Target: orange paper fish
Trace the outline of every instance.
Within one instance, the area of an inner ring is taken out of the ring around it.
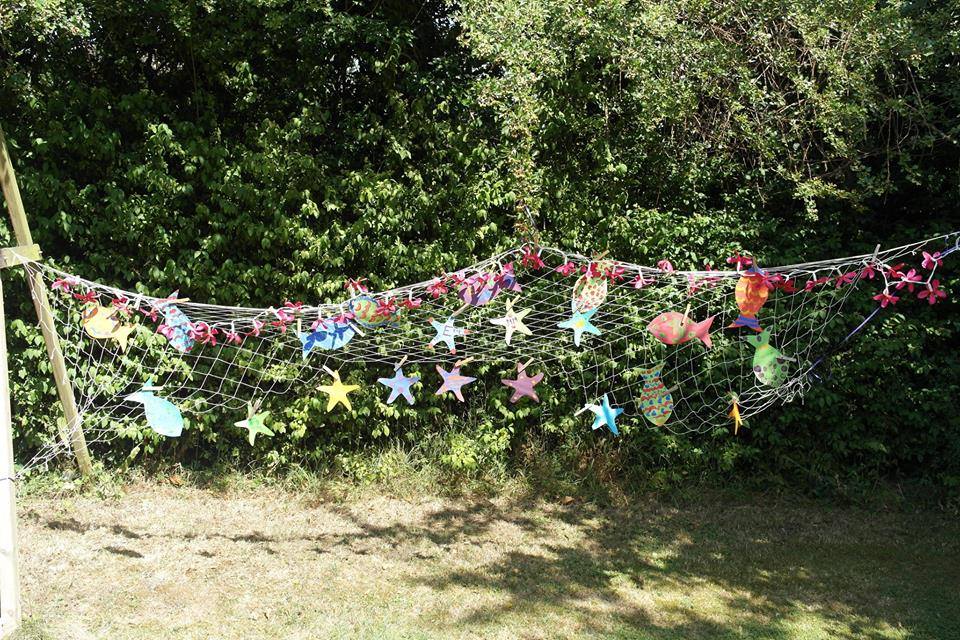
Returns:
[[[763,271],[752,265],[739,280],[735,290],[735,299],[740,312],[739,316],[728,328],[746,327],[758,332],[762,330],[756,315],[760,309],[767,301],[769,294],[769,290],[763,280]]]

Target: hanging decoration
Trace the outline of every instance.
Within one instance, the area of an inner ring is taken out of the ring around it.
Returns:
[[[525,363],[517,363],[517,378],[512,380],[510,379],[501,379],[501,383],[514,391],[509,401],[514,404],[523,397],[530,397],[534,402],[539,402],[539,398],[534,388],[545,377],[542,372],[531,377],[526,374],[526,367],[533,361],[529,361]]]
[[[602,398],[601,404],[587,404],[583,408],[593,413],[595,417],[591,429],[596,430],[605,425],[614,436],[619,436],[619,431],[616,424],[616,418],[624,413],[624,409],[612,407],[609,402],[608,395],[604,394]]]
[[[575,311],[571,318],[556,325],[559,328],[572,329],[574,333],[574,344],[579,347],[584,333],[588,333],[597,336],[601,335],[601,331],[590,322],[596,311],[595,307],[585,312]]]
[[[88,335],[96,339],[111,339],[116,341],[121,351],[126,353],[129,336],[135,330],[135,326],[131,324],[125,324],[121,318],[122,314],[121,310],[115,306],[105,307],[93,301],[83,312],[82,323]]]
[[[401,395],[406,399],[409,405],[414,405],[414,398],[411,391],[411,386],[419,382],[420,378],[417,376],[405,376],[402,367],[398,366],[395,370],[395,375],[391,378],[378,378],[378,382],[391,390],[390,394],[387,400],[387,404],[391,404]]]
[[[506,304],[506,311],[504,316],[490,320],[491,324],[504,327],[505,332],[504,341],[509,346],[514,333],[517,332],[527,336],[532,335],[531,330],[524,324],[523,319],[529,314],[530,310],[526,309],[519,311],[514,311],[514,306],[516,299],[507,299]]]
[[[179,437],[184,427],[184,421],[180,409],[170,401],[155,395],[154,392],[163,389],[154,385],[151,379],[139,391],[125,397],[125,401],[141,403],[144,408],[147,423],[158,434],[169,437]]]
[[[255,439],[258,434],[267,437],[274,436],[273,431],[266,427],[265,422],[270,415],[269,411],[259,412],[260,402],[252,403],[248,406],[248,416],[243,420],[233,423],[237,427],[247,429],[248,435],[248,440],[251,446],[255,445]]]
[[[460,402],[464,402],[464,398],[461,391],[462,387],[470,383],[474,382],[477,378],[465,376],[461,374],[461,366],[466,363],[459,360],[449,372],[445,370],[437,364],[436,369],[442,380],[442,384],[435,393],[435,395],[442,395],[447,392],[452,392]]]
[[[348,394],[359,389],[359,385],[350,385],[342,383],[339,372],[324,368],[332,377],[331,384],[318,386],[319,390],[328,395],[328,402],[326,408],[327,413],[331,411],[340,403],[349,411],[353,410]]]

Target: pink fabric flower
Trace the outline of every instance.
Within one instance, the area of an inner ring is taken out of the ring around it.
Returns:
[[[734,255],[727,258],[726,263],[736,265],[736,269],[739,271],[746,267],[753,265],[753,260],[750,256],[741,255],[738,250]]]
[[[523,248],[523,254],[521,258],[521,265],[537,270],[541,269],[546,266],[544,262],[532,246]]]
[[[224,335],[225,343],[229,344],[240,345],[242,342],[242,337],[240,333],[231,328],[230,330],[225,331]]]
[[[759,276],[763,285],[769,290],[775,289],[779,286],[783,279],[781,275],[777,274],[772,274],[772,275],[763,273]]]
[[[264,328],[265,324],[264,322],[257,319],[252,319],[252,330],[248,331],[246,335],[256,337],[260,335],[263,328]]]
[[[818,286],[829,283],[832,279],[829,277],[822,277],[814,279],[808,280],[805,284],[804,289],[807,293],[811,291]]]
[[[375,315],[380,316],[385,318],[389,318],[397,312],[397,304],[391,296],[387,298],[378,300]]]
[[[442,295],[446,294],[449,290],[442,278],[438,278],[425,288],[429,294],[435,299],[439,298]]]
[[[410,310],[418,308],[422,305],[423,300],[420,298],[410,298],[403,300],[400,304],[407,309]]]
[[[914,284],[922,282],[922,278],[915,269],[911,269],[906,273],[899,273],[901,281],[896,286],[897,290],[901,290],[906,286],[911,293],[914,291]]]
[[[624,279],[624,275],[625,270],[621,265],[616,264],[611,267],[607,269],[605,275],[611,282],[615,282]]]
[[[858,275],[858,271],[851,271],[842,274],[836,278],[836,288],[840,289],[839,288],[847,284],[851,284],[856,281]]]
[[[905,265],[905,263],[900,263],[893,266],[887,267],[886,272],[888,279],[895,280],[899,279],[903,276],[902,269]]]
[[[899,298],[889,293],[886,289],[885,291],[872,297],[879,302],[882,308],[885,308],[889,305],[894,305],[898,302]]]
[[[926,300],[930,305],[936,304],[940,300],[945,299],[947,296],[946,292],[940,289],[940,285],[939,280],[934,280],[927,284],[927,288],[918,293],[918,298]]]
[[[98,297],[95,291],[89,290],[84,293],[74,293],[73,296],[76,299],[84,303],[94,303],[98,302]]]
[[[355,279],[348,279],[344,285],[346,289],[352,293],[360,293],[368,291],[368,287],[363,283],[366,281],[366,278],[357,278]]]
[[[692,295],[697,292],[700,288],[700,283],[694,274],[690,273],[691,274],[687,274],[688,290],[688,295]]]
[[[175,332],[174,332],[173,328],[168,325],[162,323],[158,325],[156,332],[161,335],[165,336],[168,340],[172,340]]]
[[[568,262],[555,268],[555,271],[559,273],[564,276],[568,276],[572,273],[577,270],[576,266],[572,261],[568,261]]]
[[[780,290],[786,293],[794,293],[798,290],[795,284],[794,280],[784,277],[778,286]]]
[[[79,284],[79,279],[74,276],[69,276],[66,278],[58,278],[53,281],[51,285],[51,289],[56,291],[57,290],[67,293],[71,291],[73,287]]]
[[[284,308],[288,310],[294,314],[300,313],[305,304],[299,301],[295,302],[287,301],[284,302]]]
[[[675,270],[672,264],[669,260],[664,259],[657,262],[657,266],[661,271],[668,272],[672,272]]]
[[[652,276],[649,280],[645,279],[642,273],[641,273],[636,276],[632,282],[633,287],[636,289],[640,289],[655,282],[655,280]]]
[[[188,330],[189,337],[202,344],[216,345],[218,331],[215,327],[211,327],[208,323],[201,321],[190,323]]]
[[[938,251],[931,254],[925,251],[922,252],[923,258],[922,267],[927,270],[931,270],[936,267],[942,265],[941,252]]]

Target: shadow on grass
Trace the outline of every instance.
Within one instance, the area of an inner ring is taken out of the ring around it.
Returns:
[[[815,506],[781,505],[762,498],[736,499],[707,497],[673,505],[655,501],[643,507],[604,509],[581,504],[563,508],[535,503],[504,505],[478,500],[435,510],[413,523],[375,524],[344,505],[328,507],[353,527],[349,533],[266,535],[258,531],[208,535],[237,543],[261,545],[270,554],[276,545],[307,542],[314,553],[403,553],[409,562],[438,558],[464,544],[494,544],[501,527],[519,528],[533,544],[528,548],[497,548],[487,561],[464,568],[455,562],[435,563],[437,570],[411,579],[411,586],[451,592],[451,601],[467,592],[497,594],[457,616],[440,616],[444,630],[481,629],[508,619],[528,619],[554,615],[559,611],[577,624],[578,635],[662,640],[705,638],[960,638],[960,524],[931,512],[918,517]],[[118,525],[101,525],[135,546],[140,539],[174,537],[190,540],[196,535],[137,531]],[[82,533],[99,525],[51,518],[44,523],[48,528]],[[134,558],[140,553],[126,547],[106,550]]]

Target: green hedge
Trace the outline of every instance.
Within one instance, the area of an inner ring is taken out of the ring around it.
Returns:
[[[344,276],[367,276],[376,289],[416,281],[516,244],[529,206],[542,242],[584,252],[607,249],[619,259],[648,264],[665,257],[683,269],[748,248],[766,264],[838,256],[960,228],[958,33],[956,4],[736,0],[726,3],[680,0],[646,3],[557,0],[369,3],[277,0],[11,1],[0,12],[0,112],[35,235],[50,261],[90,278],[155,294],[179,288],[196,301],[265,306],[282,297],[314,301],[340,300]],[[756,418],[739,439],[724,432],[682,437],[641,429],[611,444],[571,420],[468,407],[460,416],[379,412],[372,399],[357,404],[358,417],[335,429],[308,429],[312,408],[296,400],[283,409],[287,425],[280,437],[247,448],[240,434],[216,430],[216,418],[175,444],[148,443],[139,460],[300,462],[355,464],[357,450],[439,439],[438,453],[451,468],[525,464],[532,446],[543,447],[570,468],[602,464],[612,474],[635,473],[668,481],[705,473],[822,485],[849,478],[912,477],[943,487],[960,487],[958,268],[947,265],[944,283],[954,297],[933,309],[913,303],[882,314],[847,351],[829,360],[829,375],[804,401]],[[11,323],[11,364],[18,447],[29,452],[49,432],[55,397],[24,288],[10,282],[6,301],[24,322]],[[866,295],[848,308],[851,327],[875,304]],[[132,447],[123,440],[96,455],[119,463]]]

